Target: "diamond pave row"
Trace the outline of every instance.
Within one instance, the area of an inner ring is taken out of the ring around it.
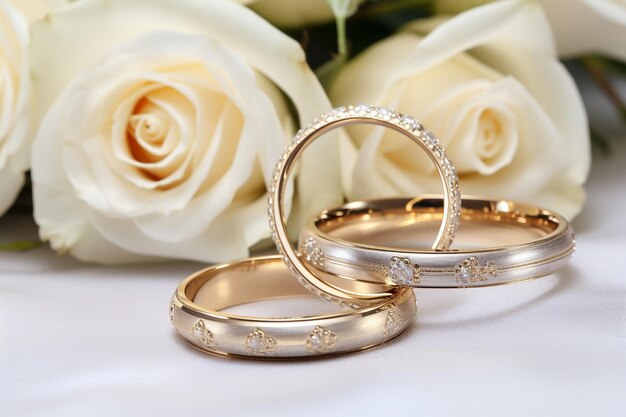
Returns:
[[[269,192],[268,207],[269,222],[272,232],[272,237],[287,266],[292,274],[309,290],[328,300],[355,307],[356,305],[329,295],[312,287],[308,281],[298,273],[293,264],[287,255],[278,238],[277,226],[274,220],[273,206],[277,184],[280,179],[286,162],[297,146],[315,131],[335,122],[351,119],[365,118],[381,122],[388,126],[397,126],[419,141],[429,152],[436,162],[445,182],[449,206],[444,223],[445,227],[440,244],[437,249],[447,249],[451,243],[458,228],[461,196],[458,181],[458,176],[455,168],[447,157],[443,148],[436,137],[424,128],[418,121],[411,117],[389,109],[366,105],[338,107],[322,115],[306,127],[297,132],[291,145],[286,148],[275,169]]]

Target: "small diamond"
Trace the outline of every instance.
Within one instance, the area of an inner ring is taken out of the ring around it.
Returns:
[[[246,337],[245,343],[246,349],[249,353],[258,354],[271,354],[277,351],[277,342],[271,337],[267,336],[265,332],[258,328],[251,333]]]
[[[363,104],[360,104],[355,107],[355,111],[360,114],[362,113],[366,113],[370,111],[371,107],[367,105]]]
[[[438,143],[438,139],[431,133],[427,131],[423,131],[421,137],[424,142],[431,146],[431,149],[434,149]]]
[[[248,346],[251,350],[255,350],[256,351],[261,349],[262,345],[261,339],[257,336],[252,336],[248,342]]]
[[[169,316],[171,324],[174,325],[174,310],[175,306],[173,301],[172,301],[169,307]]]
[[[313,238],[309,237],[305,242],[304,244],[304,248],[306,252],[311,252],[315,250],[316,246],[316,242]]]
[[[385,336],[394,334],[398,332],[402,327],[404,323],[399,309],[396,304],[392,304],[388,309],[387,316],[384,326],[384,334]]]
[[[408,258],[393,257],[390,261],[388,265],[383,266],[383,274],[386,280],[389,280],[395,284],[400,285],[414,285],[420,283],[421,271],[418,265],[414,265]]]
[[[328,330],[322,327],[317,326],[309,335],[306,342],[306,347],[308,351],[313,352],[325,352],[330,350],[336,342],[337,338],[335,334]]]
[[[463,282],[468,282],[472,276],[472,271],[470,267],[465,265],[464,265],[459,268],[459,275],[460,277]]]
[[[417,124],[417,122],[413,117],[409,116],[404,116],[402,119],[402,120],[407,127],[411,128],[416,126]]]
[[[317,247],[317,243],[314,238],[308,237],[302,245],[301,251],[302,251],[305,257],[306,261],[313,265],[313,266],[322,267],[324,263],[324,253],[322,249]]]
[[[410,283],[413,278],[413,273],[409,265],[396,261],[391,264],[389,268],[389,274],[392,278],[394,282],[404,284]]]
[[[346,110],[347,109],[343,106],[335,108],[330,112],[334,115],[337,116],[342,116]]]
[[[497,275],[497,267],[494,262],[490,262],[483,266],[480,265],[477,257],[473,256],[466,259],[455,268],[454,274],[457,282],[464,284],[480,282],[484,282],[491,278],[495,278]]]
[[[389,109],[383,108],[379,108],[378,110],[381,118],[385,119],[383,120],[388,120],[391,118],[392,114],[392,113]]]
[[[206,328],[205,324],[201,319],[194,324],[192,328],[191,333],[195,340],[207,347],[215,346],[214,336],[211,331]]]

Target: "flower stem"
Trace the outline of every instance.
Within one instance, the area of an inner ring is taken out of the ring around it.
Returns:
[[[337,58],[343,61],[347,60],[348,54],[347,40],[346,31],[346,16],[341,16],[336,18],[337,41],[338,47],[338,54]]]
[[[587,57],[582,59],[583,64],[596,83],[620,114],[623,119],[626,120],[626,105],[615,88],[607,75],[602,61],[593,57]]]
[[[346,27],[346,16],[337,15],[336,18],[337,46],[338,50],[336,55],[330,60],[316,70],[316,73],[320,81],[325,88],[328,89],[334,80],[342,66],[347,62],[349,54]]]
[[[40,241],[17,241],[10,243],[0,243],[0,251],[12,251],[14,252],[27,251],[37,247],[43,243]]]

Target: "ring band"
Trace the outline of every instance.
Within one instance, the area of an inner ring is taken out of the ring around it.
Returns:
[[[290,297],[313,297],[290,274],[279,256],[268,256],[243,260],[232,263],[210,267],[192,274],[179,285],[170,305],[170,319],[179,334],[194,346],[204,351],[222,356],[261,359],[307,358],[341,354],[364,350],[389,341],[404,331],[414,320],[416,312],[415,299],[411,288],[403,288],[393,292],[392,296],[373,306],[324,315],[282,318],[262,318],[237,315],[221,311],[232,306],[261,300]]]
[[[433,248],[439,250],[447,249],[453,240],[457,226],[460,207],[460,194],[456,170],[446,156],[444,151],[437,139],[413,118],[388,109],[363,105],[351,106],[337,108],[323,115],[306,128],[296,134],[293,144],[288,147],[277,164],[272,183],[269,190],[268,213],[272,235],[277,247],[289,269],[306,288],[327,300],[353,305],[357,305],[389,296],[389,292],[366,293],[359,291],[347,291],[321,279],[309,270],[299,259],[296,249],[290,244],[282,204],[288,177],[299,155],[314,141],[323,134],[341,126],[360,123],[372,124],[390,128],[401,133],[424,149],[434,163],[440,176],[444,192],[442,224],[439,229]]]
[[[323,258],[323,263],[315,262],[308,256],[302,255],[300,259],[317,273],[324,273],[334,276],[334,284],[348,290],[355,285],[371,284],[372,289],[386,290],[398,286],[441,288],[462,287],[479,287],[506,284],[544,276],[560,268],[571,256],[575,249],[575,238],[573,230],[566,219],[556,213],[523,203],[464,196],[462,201],[460,234],[474,224],[479,228],[473,239],[479,238],[478,233],[485,233],[484,228],[494,224],[507,227],[505,233],[526,234],[520,243],[486,248],[440,252],[376,246],[364,243],[358,238],[374,234],[378,231],[406,236],[408,225],[440,219],[442,212],[442,198],[420,197],[413,199],[384,199],[349,203],[324,212],[307,223],[300,236],[300,245],[304,253],[307,246],[316,248],[318,258]],[[335,237],[343,231],[344,236],[349,230],[352,241]]]

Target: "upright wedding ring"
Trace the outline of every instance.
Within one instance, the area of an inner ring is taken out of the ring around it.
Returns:
[[[376,234],[380,240],[380,233],[394,234],[404,240],[410,226],[423,222],[436,221],[441,217],[444,202],[441,198],[429,197],[410,199],[384,199],[349,203],[322,213],[308,223],[299,238],[305,253],[301,260],[317,274],[329,274],[335,276],[335,284],[348,290],[356,285],[379,284],[381,290],[402,286],[443,288],[458,287],[479,287],[505,284],[540,277],[551,273],[565,264],[575,249],[574,232],[566,219],[554,212],[518,202],[463,196],[460,231],[469,230],[474,223],[478,233],[498,234],[489,230],[489,226],[498,225],[504,241],[516,243],[477,249],[452,250],[442,253],[431,250],[418,250],[369,244],[357,241]],[[472,241],[489,240],[475,234]]]
[[[305,290],[289,273],[279,256],[269,256],[243,260],[228,264],[211,267],[195,273],[184,280],[175,291],[170,307],[170,320],[180,335],[194,346],[206,352],[222,356],[261,359],[309,358],[353,352],[374,347],[398,336],[413,322],[416,311],[415,299],[411,288],[403,288],[393,292],[392,296],[372,306],[324,315],[281,318],[265,318],[244,316],[222,311],[228,308],[246,303],[276,298],[295,297],[312,297],[311,293]]]
[[[370,293],[360,290],[345,290],[321,278],[304,265],[296,249],[290,244],[282,204],[288,177],[299,155],[314,141],[326,132],[345,125],[363,123],[386,127],[401,133],[421,147],[428,155],[435,165],[443,186],[443,210],[442,222],[432,249],[439,250],[447,249],[452,242],[457,227],[460,207],[460,193],[458,185],[458,177],[455,169],[446,156],[444,151],[437,139],[413,118],[388,109],[363,105],[337,108],[323,115],[306,128],[298,132],[294,139],[294,143],[288,147],[277,164],[272,183],[269,191],[268,214],[273,239],[291,273],[299,279],[306,288],[325,299],[355,306],[392,295],[387,291]]]

